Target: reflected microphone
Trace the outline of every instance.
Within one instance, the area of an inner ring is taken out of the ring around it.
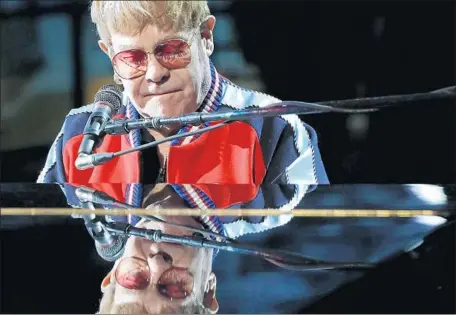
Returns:
[[[81,215],[77,217],[84,220],[87,231],[94,241],[96,250],[99,256],[106,261],[112,262],[121,257],[124,251],[125,245],[128,239],[128,235],[118,235],[114,234],[108,230],[104,222],[100,218],[94,214],[89,214],[87,215]],[[77,187],[75,194],[83,205],[99,199],[105,199],[104,193],[99,195],[95,194],[96,191],[85,187]]]
[[[105,85],[96,93],[94,101],[93,110],[85,126],[83,133],[83,138],[78,152],[78,156],[75,162],[75,167],[81,170],[84,169],[83,166],[89,155],[92,154],[93,150],[100,145],[105,133],[105,128],[109,121],[111,121],[112,117],[117,114],[122,104],[122,91],[117,86],[111,85]]]

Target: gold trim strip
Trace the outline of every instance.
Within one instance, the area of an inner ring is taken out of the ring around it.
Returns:
[[[448,216],[450,213],[446,211],[422,210],[392,210],[341,209],[295,209],[288,211],[273,209],[210,209],[206,210],[194,209],[123,209],[96,209],[56,208],[1,208],[1,216],[34,216],[38,215],[43,216],[56,215],[56,216],[92,214],[99,215],[109,215],[113,216],[124,215],[157,215],[180,216],[196,216],[205,215],[209,216],[213,215],[222,216],[268,216],[291,215],[295,217],[373,217],[377,218],[400,217],[431,216]]]

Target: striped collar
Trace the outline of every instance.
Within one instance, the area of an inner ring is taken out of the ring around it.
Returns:
[[[212,61],[210,61],[211,83],[207,94],[197,111],[205,113],[217,111],[221,105],[224,89],[223,79],[218,73]],[[137,183],[128,185],[126,193],[126,198],[127,202],[135,207],[142,207],[143,184]],[[223,235],[225,234],[224,228],[217,216],[201,216],[194,218],[206,229],[212,232]],[[126,96],[124,101],[126,114],[126,119],[140,119],[139,114],[130,100]],[[127,137],[132,147],[138,147],[141,143],[141,133],[139,129],[135,129],[130,132]],[[171,142],[171,146],[175,146],[185,144],[195,140],[200,136],[196,135],[191,137],[177,139]],[[208,125],[206,123],[199,126],[183,126],[178,132],[178,134],[202,128]],[[192,208],[200,208],[196,203],[192,205],[193,198],[185,198]],[[207,208],[215,208],[214,204],[208,200],[210,204]],[[130,217],[129,218],[130,223],[134,223],[134,218]],[[214,256],[219,252],[215,249]],[[176,187],[181,185],[172,185]]]
[[[192,208],[203,210],[212,209],[216,208],[216,207],[212,200],[200,189],[192,185],[188,184],[170,184],[174,190],[182,199],[186,201],[188,205]],[[206,229],[217,234],[225,235],[225,231],[223,225],[218,216],[211,216],[203,215],[195,218]]]
[[[197,111],[200,112],[207,113],[217,111],[221,105],[224,90],[223,79],[218,73],[213,63],[210,61],[211,80],[211,84],[207,93],[202,103]],[[198,208],[204,210],[210,208],[215,208],[215,206],[211,200],[207,197],[205,193],[198,189],[194,189],[189,185],[172,185],[174,189],[181,197],[185,199],[192,208]],[[225,235],[224,228],[218,216],[208,216],[204,215],[195,218],[205,229],[217,234]],[[171,142],[171,146],[176,146],[190,143],[198,138],[202,134],[198,134],[190,137],[176,139]],[[207,127],[210,124],[206,123],[198,126],[187,125],[181,128],[178,133],[179,134]],[[217,254],[219,250],[214,250],[214,258]]]
[[[219,75],[212,62],[210,62],[211,80],[211,84],[209,90],[200,106],[196,112],[200,112],[207,113],[217,111],[221,105],[221,101],[223,96],[223,78]],[[171,146],[176,146],[189,143],[197,139],[201,135],[199,134],[189,137],[176,139],[171,142]],[[206,127],[210,124],[206,123],[198,126],[194,126],[190,125],[184,126],[179,130],[177,134],[181,134],[187,132],[192,131]]]
[[[223,91],[222,78],[218,73],[215,67],[212,62],[210,62],[211,80],[211,84],[207,94],[198,110],[196,111],[206,113],[210,112],[217,111],[221,104],[221,100],[223,95]]]
[[[212,61],[210,61],[211,84],[205,97],[198,109],[197,112],[207,113],[217,111],[221,105],[225,86],[223,77],[219,75]],[[125,96],[124,100],[126,119],[140,119],[139,114],[130,100]],[[128,134],[128,139],[133,148],[141,145],[141,134],[140,130],[133,130]],[[171,146],[186,144],[198,138],[199,134],[192,137],[177,139],[171,142]],[[183,126],[178,132],[178,134],[202,128],[207,126],[207,124],[203,124],[199,126]]]

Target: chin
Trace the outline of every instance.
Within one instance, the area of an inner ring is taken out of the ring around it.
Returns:
[[[174,103],[172,102],[165,102],[157,104],[158,103],[148,105],[144,108],[143,113],[150,117],[158,116],[163,117],[174,117],[194,112],[194,110],[188,110],[190,107],[185,104]]]
[[[165,103],[154,100],[155,101],[150,101],[146,103],[141,112],[143,116],[148,117],[158,117],[156,116],[163,117],[167,117],[168,115],[169,110],[167,110],[168,105]]]

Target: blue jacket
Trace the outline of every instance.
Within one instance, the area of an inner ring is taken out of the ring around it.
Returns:
[[[265,197],[258,185],[275,181],[295,187],[291,193],[285,193],[278,187],[267,195],[277,199],[275,208],[292,209],[297,205],[311,185],[329,184],[318,148],[318,140],[315,131],[295,115],[286,115],[278,117],[265,119],[260,117],[246,121],[233,123],[225,127],[200,135],[172,141],[168,155],[166,182],[170,183],[176,192],[191,208],[227,208],[251,201],[253,207],[261,208],[264,204]],[[141,152],[136,152],[119,157],[105,164],[83,171],[76,169],[74,165],[82,138],[85,125],[93,109],[93,104],[70,111],[48,154],[44,167],[38,179],[42,183],[66,183],[91,187],[107,184],[121,184],[112,197],[136,206],[140,206],[142,198]],[[211,64],[211,86],[198,111],[207,112],[242,109],[253,106],[264,107],[281,101],[269,95],[239,87],[217,73],[215,67]],[[96,152],[112,152],[139,146],[141,142],[140,130],[133,130],[128,135],[118,136],[106,135]],[[234,223],[226,228],[237,235],[249,232],[255,232],[285,223],[277,218],[251,230]],[[139,114],[125,95],[122,108],[116,118],[139,119]],[[183,126],[180,133],[201,128],[208,124],[197,126]]]

